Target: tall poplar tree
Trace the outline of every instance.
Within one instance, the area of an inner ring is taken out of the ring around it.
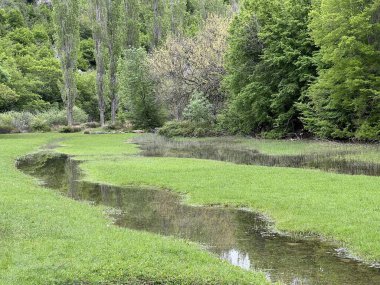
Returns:
[[[105,0],[91,0],[91,8],[93,19],[93,36],[95,44],[95,54],[97,74],[96,81],[96,89],[98,100],[98,104],[100,116],[100,123],[103,127],[105,123],[105,60],[106,48],[105,44],[106,36],[106,21]]]
[[[125,48],[136,48],[139,46],[140,38],[139,20],[140,4],[140,0],[124,0],[124,17],[123,17],[125,28],[124,33],[123,44]]]
[[[74,122],[73,113],[73,109],[77,92],[75,77],[79,45],[79,17],[80,15],[79,2],[75,0],[53,0],[53,16],[56,34],[56,44],[63,74],[62,98],[66,106],[67,112],[67,118],[68,126],[72,126]]]
[[[121,37],[120,32],[122,4],[123,0],[106,0],[107,22],[107,41],[109,61],[108,69],[109,77],[109,86],[111,102],[111,121],[113,125],[116,121],[116,115],[118,107],[117,82],[117,71],[118,61],[121,55]]]

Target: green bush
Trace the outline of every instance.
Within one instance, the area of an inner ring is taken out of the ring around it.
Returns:
[[[212,105],[208,100],[204,94],[205,93],[199,92],[194,92],[190,101],[190,102],[184,111],[184,118],[189,121],[197,123],[208,123],[212,122],[213,118],[212,111]]]
[[[86,128],[97,128],[101,127],[100,123],[96,122],[87,122],[85,125]]]
[[[215,129],[213,125],[209,123],[197,123],[189,121],[169,121],[159,130],[159,134],[168,137],[174,137],[178,136],[189,137],[200,137],[215,136],[219,134]]]
[[[39,117],[35,117],[32,121],[31,126],[32,131],[37,132],[49,132],[51,129],[46,120],[43,119]]]
[[[75,133],[83,131],[81,130],[83,129],[79,126],[64,126],[60,128],[59,132],[62,133]]]
[[[52,109],[45,112],[38,114],[37,117],[42,120],[45,120],[49,126],[53,126],[66,125],[67,123],[66,110]],[[75,125],[76,124],[86,123],[88,118],[87,114],[84,111],[77,107],[74,107],[74,111],[73,113]]]
[[[372,126],[367,122],[366,122],[362,124],[356,132],[355,134],[355,138],[359,140],[366,141],[380,141],[380,124],[379,124]]]
[[[8,113],[10,113],[12,117],[12,123],[17,132],[27,132],[31,130],[31,123],[34,117],[34,115],[28,112],[16,112],[12,111]]]
[[[30,125],[33,118],[32,114],[28,112],[19,112],[12,111],[0,114],[0,132],[2,133],[19,132],[25,132],[30,131]]]
[[[0,113],[0,133],[23,132],[34,131],[41,132],[45,132],[50,131],[51,127],[61,125],[66,125],[66,111],[64,110],[53,109],[34,115],[28,112],[21,112],[11,111],[4,113]],[[82,110],[76,107],[74,109],[74,118],[76,123],[85,123],[87,120],[87,114]]]
[[[0,115],[0,133],[2,134],[6,133],[10,133],[14,131],[15,131],[15,129],[12,123],[12,118],[11,114],[7,113],[3,113],[1,114]]]

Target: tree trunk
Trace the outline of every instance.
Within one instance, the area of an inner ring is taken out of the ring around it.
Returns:
[[[101,126],[105,126],[105,109],[104,88],[105,90],[104,84],[105,68],[104,61],[104,57],[102,45],[102,41],[99,37],[95,36],[94,35],[95,40],[96,50],[97,75],[97,83],[96,81],[97,86],[98,104],[100,118],[100,122]]]
[[[109,70],[108,68],[109,76],[109,83],[111,103],[111,120],[112,124],[116,124],[116,116],[118,109],[117,79],[117,71],[118,61],[120,56],[121,46],[120,48],[121,41],[121,37],[119,28],[120,22],[120,13],[122,1],[120,0],[107,0],[107,28],[108,36],[107,38],[108,42]]]
[[[115,124],[116,120],[116,115],[118,108],[117,84],[117,59],[115,55],[111,56],[110,68],[109,73],[110,71],[110,83],[111,103],[111,120],[112,124]]]

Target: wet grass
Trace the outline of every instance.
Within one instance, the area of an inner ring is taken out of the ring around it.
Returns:
[[[0,195],[0,284],[215,284],[267,284],[263,275],[244,271],[228,264],[200,250],[199,246],[189,243],[142,232],[118,228],[111,225],[103,212],[105,208],[92,206],[85,203],[80,203],[38,186],[36,180],[18,171],[15,166],[15,159],[35,150],[40,146],[63,136],[59,134],[34,134],[32,135],[0,135],[0,168],[1,174]],[[85,136],[80,134],[64,135],[67,140],[63,151],[84,155],[94,163],[100,158],[117,155],[121,157],[136,152],[136,147],[124,143],[131,135]]]
[[[237,163],[238,164],[257,165],[283,167],[308,168],[319,169],[326,171],[356,175],[380,176],[380,161],[365,159],[364,158],[372,157],[376,158],[380,151],[375,145],[354,145],[331,143],[329,149],[325,148],[327,142],[297,141],[282,141],[285,147],[294,143],[298,145],[298,153],[290,146],[288,151],[277,141],[266,141],[251,139],[252,143],[248,139],[228,138],[188,139],[176,140],[154,135],[145,135],[137,137],[134,141],[139,144],[144,156],[153,157],[170,157],[195,158],[217,160]],[[267,149],[265,153],[262,147],[247,144],[259,142],[262,146],[266,144]],[[310,145],[313,145],[313,152],[310,151]],[[369,151],[368,155],[365,151]]]
[[[0,168],[2,177],[0,207],[0,284],[71,284],[75,283],[100,284],[124,283],[129,284],[266,284],[262,276],[235,268],[199,250],[198,246],[181,241],[114,227],[103,213],[104,208],[91,206],[62,197],[38,186],[35,180],[17,171],[14,165],[15,159],[32,151],[41,145],[64,136],[58,134],[0,136]],[[164,188],[187,194],[187,202],[194,204],[219,204],[233,206],[245,206],[264,213],[275,221],[277,229],[295,233],[316,233],[339,241],[352,252],[369,261],[380,260],[380,177],[342,175],[315,170],[239,165],[219,161],[176,158],[149,158],[133,156],[138,152],[137,146],[127,143],[133,136],[127,135],[90,135],[74,134],[66,136],[62,148],[57,151],[78,155],[78,159],[88,160],[82,165],[89,180],[118,185],[147,185]],[[271,143],[259,150],[264,153],[286,153],[287,146],[279,147],[280,142]],[[361,160],[374,161],[365,151],[348,155],[362,157]],[[288,155],[296,154],[299,145],[288,151]],[[308,152],[317,147],[305,147]]]
[[[82,165],[89,179],[116,185],[145,185],[166,188],[188,194],[188,202],[194,204],[210,205],[215,204],[245,206],[264,213],[275,221],[277,229],[285,231],[318,234],[339,241],[353,253],[369,261],[380,260],[380,208],[380,177],[342,175],[315,170],[238,165],[229,163],[207,160],[172,158],[156,158],[130,157],[127,159],[111,161],[104,160],[90,161]],[[77,151],[81,144],[72,146],[73,152]],[[70,148],[65,148],[66,152],[70,153]]]
[[[195,142],[219,144],[225,144],[232,145],[236,147],[252,149],[264,154],[273,155],[300,155],[321,154],[333,152],[338,153],[345,153],[345,158],[356,158],[361,161],[374,162],[380,163],[380,144],[378,143],[371,144],[349,143],[344,143],[320,140],[278,140],[258,139],[246,137],[219,137],[217,138],[177,138],[174,140],[181,142],[188,142],[193,143]]]
[[[217,161],[190,159],[166,158],[132,158],[124,161],[114,162],[93,162],[82,165],[90,178],[99,181],[121,185],[146,185],[157,186],[188,194],[188,202],[194,204],[210,205],[215,204],[244,206],[257,210],[266,214],[276,222],[276,226],[279,230],[308,233],[317,233],[340,241],[355,253],[369,260],[380,260],[380,237],[379,233],[380,215],[380,178],[374,177],[341,175],[312,170],[237,165]]]
[[[113,208],[108,213],[116,225],[133,229],[152,232],[167,236],[174,236],[203,244],[207,250],[216,253],[219,257],[243,268],[255,270],[260,269],[264,270],[271,280],[280,280],[287,284],[301,284],[299,280],[304,280],[306,284],[353,284],[357,285],[380,284],[380,271],[344,257],[344,251],[333,247],[330,243],[326,243],[313,239],[297,239],[268,231],[268,225],[262,217],[252,212],[219,207],[192,207],[181,203],[181,195],[172,192],[142,187],[116,187],[84,181],[78,182],[81,176],[79,169],[80,162],[74,160],[63,154],[44,152],[21,158],[17,164],[18,168],[27,173],[42,180],[53,191],[58,191],[64,195],[76,200],[87,201],[95,205],[102,204]]]

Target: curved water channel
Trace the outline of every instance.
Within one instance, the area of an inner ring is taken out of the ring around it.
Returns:
[[[192,158],[206,159],[232,162],[237,164],[256,165],[275,167],[283,167],[304,168],[319,169],[325,171],[356,175],[380,176],[380,163],[372,162],[368,162],[351,159],[350,155],[358,154],[358,151],[348,150],[334,150],[322,153],[315,153],[292,155],[271,155],[262,153],[257,150],[242,146],[233,141],[215,139],[210,141],[185,141],[170,139],[156,135],[144,135],[136,138],[132,141],[139,145],[143,155],[153,157],[169,157]],[[380,151],[378,146],[372,148]]]
[[[110,208],[109,214],[115,224],[119,226],[187,239],[201,244],[209,251],[237,266],[247,269],[261,270],[265,272],[270,280],[297,285],[301,284],[320,285],[324,284],[345,285],[359,285],[380,284],[380,270],[350,259],[340,256],[340,251],[331,244],[312,239],[296,239],[272,233],[269,229],[270,225],[259,215],[245,210],[211,207],[194,207],[181,204],[181,196],[168,191],[163,191],[145,188],[123,187],[116,187],[80,181],[82,177],[79,167],[80,162],[73,160],[68,156],[43,152],[39,154],[28,156],[18,161],[17,165],[22,171],[40,179],[44,185],[76,200],[88,201],[94,204],[105,205]]]

